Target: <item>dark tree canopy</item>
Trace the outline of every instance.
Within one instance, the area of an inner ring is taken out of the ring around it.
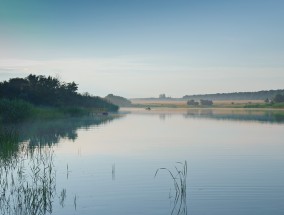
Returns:
[[[102,108],[115,111],[119,108],[118,107],[99,97],[90,96],[89,94],[82,95],[77,92],[79,86],[74,82],[69,83],[61,82],[56,78],[49,76],[48,77],[40,75],[39,76],[31,74],[25,78],[13,78],[8,81],[0,82],[0,98],[13,100],[14,99],[18,99],[22,100],[27,101],[35,105],[60,107],[64,106],[77,107],[98,108]]]
[[[200,103],[202,105],[209,106],[213,105],[213,102],[210,100],[202,100],[201,98]]]
[[[192,106],[198,106],[199,104],[199,102],[197,102],[194,100],[189,100],[188,102],[187,100],[187,105]]]
[[[277,103],[281,103],[284,102],[284,94],[278,94],[274,97],[273,102]]]

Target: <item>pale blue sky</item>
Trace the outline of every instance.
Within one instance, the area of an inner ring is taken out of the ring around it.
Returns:
[[[23,77],[30,73],[49,75],[58,75],[64,80],[78,82],[80,92],[87,91],[95,95],[105,96],[108,92],[127,97],[143,97],[158,96],[161,92],[174,97],[180,97],[186,94],[244,91],[253,91],[284,88],[284,0],[175,0],[47,0],[43,1],[33,0],[0,0],[0,80],[18,76]]]

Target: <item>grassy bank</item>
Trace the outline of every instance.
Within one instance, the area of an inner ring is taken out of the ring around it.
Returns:
[[[244,108],[279,108],[284,109],[284,103],[267,103],[269,104],[263,103],[265,104],[249,104],[244,106]]]
[[[52,107],[36,106],[22,100],[16,100],[0,99],[0,122],[7,123],[12,123],[19,122],[27,120],[40,119],[51,119],[71,117],[85,116],[95,112],[96,113],[103,112],[107,109],[92,108],[74,107]]]

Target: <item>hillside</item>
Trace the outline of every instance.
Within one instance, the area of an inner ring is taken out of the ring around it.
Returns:
[[[123,97],[114,95],[112,94],[110,94],[106,96],[105,99],[106,100],[113,104],[118,106],[121,107],[128,107],[132,106],[132,105],[131,101]]]

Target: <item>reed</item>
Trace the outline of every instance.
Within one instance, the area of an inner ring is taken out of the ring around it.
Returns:
[[[174,171],[171,170],[167,168],[158,168],[155,173],[155,177],[157,176],[160,171],[166,171],[170,176],[173,182],[175,190],[175,194],[174,205],[171,212],[171,215],[175,214],[179,215],[183,214],[187,214],[186,198],[187,184],[187,161],[185,160],[183,164],[183,162],[179,162],[175,163],[178,165],[174,166]]]
[[[17,162],[12,165],[0,165],[0,194],[1,192],[0,201],[0,215],[8,215],[17,214],[22,215],[26,214],[37,215],[52,213],[53,209],[54,195],[55,197],[56,192],[55,171],[53,163],[53,152],[50,148],[40,149],[42,148],[37,148],[32,151],[27,151],[19,155]]]

